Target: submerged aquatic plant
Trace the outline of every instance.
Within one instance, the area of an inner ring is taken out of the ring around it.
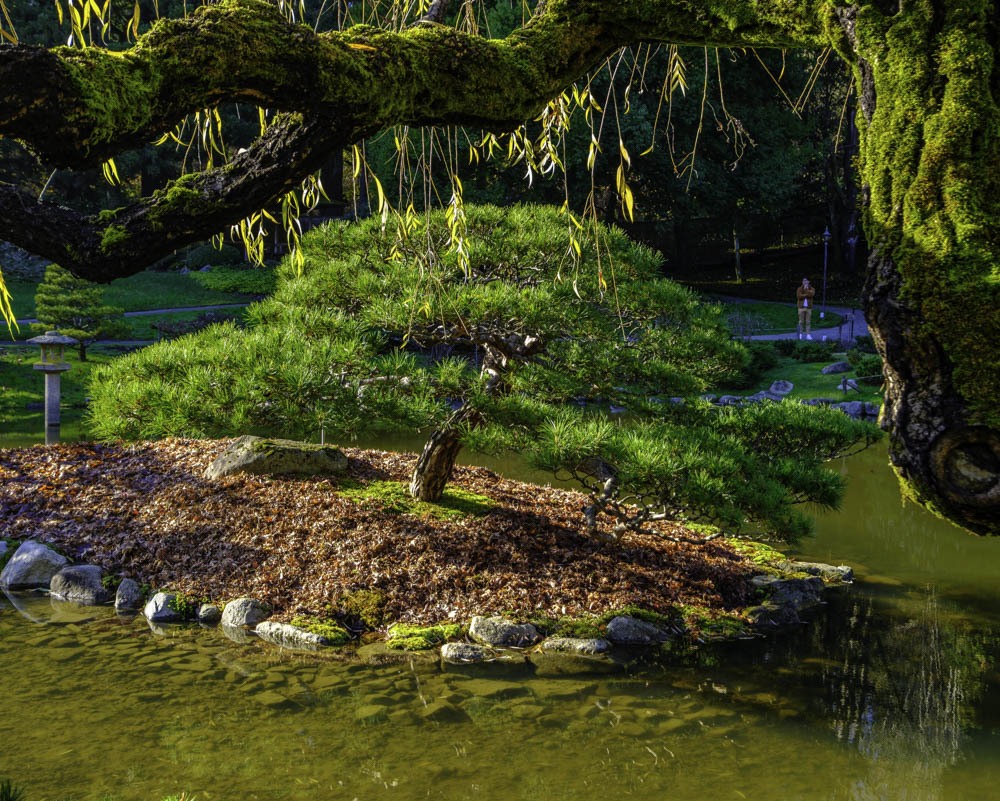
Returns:
[[[0,801],[24,801],[25,797],[23,789],[13,784],[9,778],[5,778],[0,781]]]

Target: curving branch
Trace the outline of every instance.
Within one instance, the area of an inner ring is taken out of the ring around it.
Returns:
[[[424,24],[396,33],[365,26],[318,34],[305,27],[288,25],[273,6],[257,0],[224,0],[181,20],[163,20],[123,54],[100,49],[43,48],[19,45],[0,48],[0,134],[21,139],[42,161],[57,167],[87,168],[153,139],[196,110],[231,101],[247,102],[299,115],[294,137],[288,124],[226,167],[182,178],[166,190],[125,209],[89,218],[46,203],[33,203],[17,189],[0,189],[0,237],[55,260],[81,277],[104,281],[134,273],[178,246],[210,236],[248,215],[304,178],[321,164],[319,153],[349,146],[364,136],[393,125],[460,124],[503,132],[534,116],[549,99],[620,46],[641,40],[712,41],[722,44],[817,44],[823,37],[818,0],[807,0],[763,13],[756,2],[708,4],[696,13],[672,0],[604,4],[593,0],[551,0],[528,24],[502,40],[488,40],[436,24]]]

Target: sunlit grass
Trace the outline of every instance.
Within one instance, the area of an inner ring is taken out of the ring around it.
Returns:
[[[36,348],[13,347],[6,349],[0,348],[0,447],[13,447],[44,441],[44,375],[31,366],[40,358]],[[87,362],[80,362],[76,350],[67,350],[65,357],[71,368],[62,374],[60,383],[62,439],[76,439],[80,433],[86,404],[87,388],[90,373],[97,366],[108,362],[121,351],[94,345],[87,349]]]

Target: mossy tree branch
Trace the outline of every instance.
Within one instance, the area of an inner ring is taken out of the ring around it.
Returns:
[[[185,177],[167,191],[112,214],[88,217],[30,199],[9,186],[0,192],[0,236],[57,261],[80,276],[101,282],[132,273],[177,247],[207,237],[261,207],[265,201],[295,185],[322,163],[317,154],[348,146],[364,136],[393,125],[463,124],[499,131],[514,129],[587,69],[624,44],[646,40],[713,42],[726,45],[819,44],[824,37],[818,0],[802,0],[781,11],[752,2],[717,1],[697,10],[666,0],[611,4],[585,0],[551,0],[527,25],[502,40],[488,40],[428,22],[397,34],[363,26],[318,35],[303,26],[289,26],[272,6],[255,0],[224,0],[185,19],[161,21],[132,48],[120,54],[104,50],[15,46],[0,48],[0,133],[23,140],[44,162],[59,167],[87,167],[153,139],[193,111],[228,101],[248,102],[302,116],[293,138],[287,127],[226,167]]]

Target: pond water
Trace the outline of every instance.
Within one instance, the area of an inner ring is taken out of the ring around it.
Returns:
[[[1000,780],[1000,542],[976,539],[901,501],[883,451],[871,450],[837,465],[850,476],[850,492],[843,511],[820,517],[818,534],[797,547],[799,557],[855,565],[860,581],[832,598],[810,624],[788,635],[706,649],[684,666],[634,663],[611,673],[563,675],[516,665],[473,669],[446,668],[419,656],[376,666],[284,653],[258,643],[236,644],[216,631],[177,627],[154,633],[142,619],[121,621],[106,612],[56,604],[45,597],[0,599],[0,773],[26,788],[26,801],[157,800],[183,791],[203,801],[214,799],[401,799],[595,799],[837,801],[970,801],[993,797]]]

